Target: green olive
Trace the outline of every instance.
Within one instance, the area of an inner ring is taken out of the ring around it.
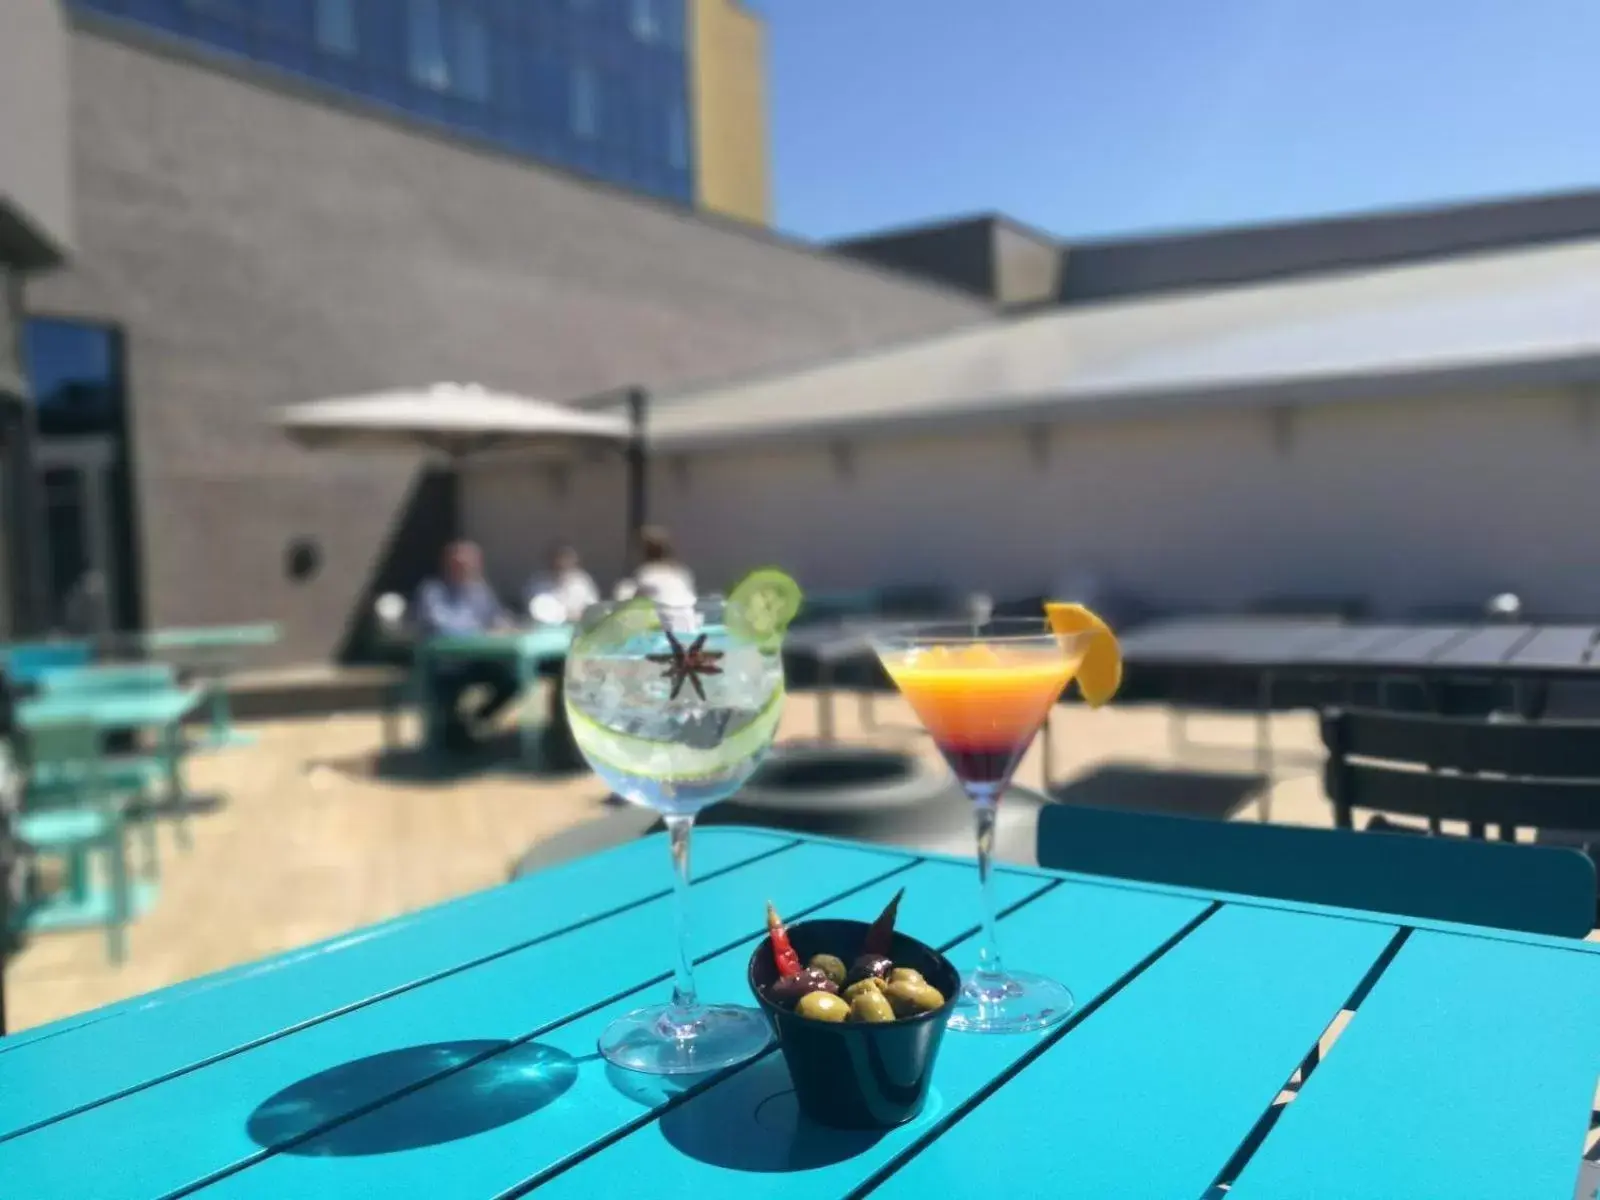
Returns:
[[[886,996],[897,1016],[907,1017],[936,1010],[945,1003],[945,998],[938,990],[929,985],[902,980],[890,983],[886,990]]]
[[[842,960],[835,956],[826,954],[816,954],[807,963],[808,967],[820,970],[835,984],[842,987],[845,981],[847,969]]]
[[[881,995],[885,992],[887,986],[884,980],[874,977],[870,977],[856,982],[852,984],[844,990],[843,995],[845,999],[853,1002],[856,997],[866,992],[874,992]]]
[[[850,1018],[853,1022],[870,1023],[880,1023],[891,1022],[896,1019],[894,1010],[882,992],[871,988],[865,988],[859,992],[850,1005]]]
[[[834,1023],[843,1022],[850,1016],[852,1009],[840,996],[829,992],[815,991],[802,996],[794,1009],[798,1015],[810,1019]]]
[[[920,985],[926,985],[926,980],[920,972],[912,968],[902,967],[896,967],[891,972],[888,982],[909,982]]]

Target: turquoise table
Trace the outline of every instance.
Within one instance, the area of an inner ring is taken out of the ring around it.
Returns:
[[[1231,1174],[1233,1200],[1388,1200],[1441,1197],[1571,1200],[1600,1062],[1600,946],[1034,871],[999,872],[1003,935],[1013,959],[1069,980],[1082,1007],[1054,1031],[1006,1037],[950,1034],[939,1057],[930,1107],[914,1123],[878,1136],[832,1132],[797,1120],[785,1068],[776,1053],[686,1087],[606,1069],[593,1050],[598,1032],[617,1014],[666,994],[672,932],[667,848],[653,837],[348,936],[0,1040],[0,1192],[28,1200],[406,1197],[680,1197],[691,1200],[779,1197],[1064,1197],[1198,1200]],[[744,970],[769,898],[789,917],[871,915],[903,885],[902,927],[969,959],[976,893],[970,863],[722,827],[699,834],[692,941],[706,998],[745,1000]],[[1356,1013],[1277,1119],[1274,1101],[1342,1008]]]
[[[528,693],[537,681],[543,663],[564,659],[573,637],[571,624],[477,634],[435,637],[423,640],[418,646],[413,682],[424,717],[424,737],[430,740],[439,724],[439,714],[434,712],[427,680],[434,663],[455,659],[469,661],[499,659],[512,663],[518,682],[518,716],[522,756],[525,763],[532,764],[538,759],[537,735],[538,725],[530,709]]]
[[[212,726],[205,743],[215,748],[251,744],[255,736],[233,727],[227,685],[228,674],[247,653],[275,645],[282,635],[278,623],[264,622],[255,624],[160,628],[139,635],[143,647],[150,654],[200,671],[208,678],[212,715]]]

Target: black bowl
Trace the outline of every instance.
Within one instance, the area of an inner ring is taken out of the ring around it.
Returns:
[[[926,1099],[935,1058],[959,990],[960,975],[943,954],[897,931],[889,954],[896,966],[915,968],[946,997],[946,1003],[935,1011],[884,1023],[831,1023],[804,1018],[768,1000],[765,989],[778,978],[771,945],[765,938],[751,957],[748,973],[749,986],[773,1027],[794,1084],[798,1107],[807,1117],[821,1124],[842,1128],[891,1128],[916,1118]],[[819,953],[831,953],[848,963],[856,957],[870,925],[865,922],[837,920],[800,921],[788,929],[791,941],[802,962]]]

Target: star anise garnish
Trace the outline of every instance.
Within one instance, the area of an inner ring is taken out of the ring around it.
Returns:
[[[669,700],[676,700],[686,683],[691,685],[702,702],[707,699],[700,676],[722,674],[722,668],[715,663],[723,657],[723,652],[705,649],[706,634],[702,633],[686,648],[671,631],[665,631],[672,649],[670,653],[648,655],[646,660],[665,666],[663,676],[673,681]]]

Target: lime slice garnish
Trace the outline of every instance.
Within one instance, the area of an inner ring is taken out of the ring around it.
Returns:
[[[702,749],[681,743],[651,739],[625,733],[604,726],[569,702],[567,713],[575,740],[589,759],[602,762],[620,772],[652,780],[676,782],[716,778],[762,754],[772,742],[783,713],[785,690],[779,685],[759,712],[712,750]]]
[[[737,637],[763,645],[779,639],[801,609],[802,592],[797,583],[784,572],[771,568],[754,570],[742,579],[731,591],[725,604],[725,623],[730,633]]]
[[[644,597],[636,597],[613,609],[592,625],[580,629],[573,642],[570,653],[585,656],[618,652],[636,637],[657,631],[661,628],[659,614],[653,601]]]

